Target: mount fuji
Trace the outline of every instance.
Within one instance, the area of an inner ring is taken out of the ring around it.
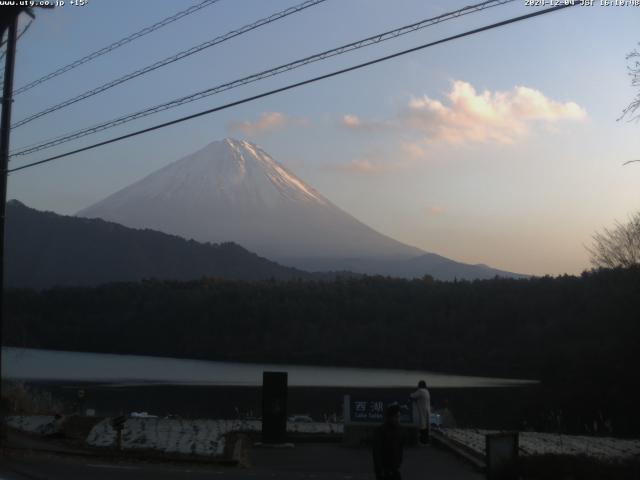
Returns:
[[[134,228],[147,228],[203,242],[234,242],[260,255],[287,265],[310,270],[349,270],[362,273],[417,277],[427,274],[445,280],[456,278],[490,278],[496,275],[519,276],[482,265],[462,264],[399,242],[374,230],[339,208],[276,161],[254,143],[228,138],[213,142],[202,149],[162,168],[142,179],[77,213],[81,217],[100,218]]]

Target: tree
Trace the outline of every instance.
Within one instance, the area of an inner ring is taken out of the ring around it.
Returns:
[[[610,229],[605,228],[602,232],[596,233],[593,237],[593,245],[587,249],[591,255],[591,261],[594,266],[604,268],[629,267],[636,265],[640,265],[640,212],[637,212],[630,218],[629,222],[624,224],[617,222],[614,228]]]
[[[640,87],[640,50],[634,50],[627,55],[627,60],[631,61],[628,67],[627,66],[629,75],[632,79],[631,84],[635,87]],[[629,119],[640,119],[640,115],[636,115],[636,113],[640,108],[640,93],[638,93],[635,98],[623,111],[621,119],[627,116],[632,117]]]

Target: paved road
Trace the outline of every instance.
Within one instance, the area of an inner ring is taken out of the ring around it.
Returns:
[[[373,480],[371,456],[368,450],[341,446],[334,444],[301,444],[292,449],[252,449],[249,455],[251,466],[247,468],[176,464],[166,464],[134,462],[112,463],[90,458],[72,457],[57,457],[49,455],[34,455],[6,458],[0,460],[0,480],[105,480],[109,479],[126,480],[200,480],[216,478],[230,478],[234,480],[252,480],[275,479],[292,480],[302,479],[325,480],[334,479]],[[481,480],[485,477],[450,453],[435,447],[414,448],[405,450],[405,460],[402,470],[404,480],[422,479],[437,480]]]

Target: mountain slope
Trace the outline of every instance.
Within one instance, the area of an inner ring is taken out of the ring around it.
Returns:
[[[334,205],[326,198],[287,170],[256,145],[230,138],[207,145],[202,149],[163,168],[79,212],[78,216],[103,219],[136,228],[148,228],[200,241],[221,242],[232,241],[279,263],[310,271],[351,271],[359,273],[390,275],[411,278],[429,274],[441,280],[486,278],[517,275],[483,266],[459,263],[399,242],[374,230]]]
[[[256,145],[243,141],[226,139],[210,144],[201,150],[161,169],[134,184],[79,212],[78,216],[100,218],[136,228],[149,228],[201,241],[223,242],[231,240],[270,259],[306,257],[343,257],[409,258],[425,252],[382,235],[341,210],[316,191],[289,172]]]
[[[6,223],[6,282],[8,286],[42,288],[58,285],[94,285],[114,281],[132,281],[147,278],[186,280],[196,279],[204,276],[238,280],[283,279],[311,279],[319,276],[282,266],[256,255],[233,243],[215,244],[205,244],[150,230],[137,230],[101,220],[63,216],[50,212],[43,212],[30,208],[15,200],[7,202]]]

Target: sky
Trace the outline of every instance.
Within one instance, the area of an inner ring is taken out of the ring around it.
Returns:
[[[640,208],[640,163],[622,166],[622,162],[640,158],[640,122],[620,118],[622,111],[639,92],[631,86],[626,55],[639,46],[640,6],[601,6],[597,1],[593,6],[577,6],[443,44],[157,131],[9,175],[8,196],[36,208],[70,215],[209,143],[229,136],[255,142],[286,167],[341,208],[377,230],[406,243],[462,262],[481,263],[505,270],[538,275],[576,274],[590,267],[587,249],[593,233],[625,219]],[[131,112],[468,5],[469,1],[419,0],[328,0],[12,130],[12,150]],[[15,97],[12,118],[17,121],[120,76],[302,2],[278,0],[220,0],[213,5]],[[37,10],[35,20],[18,42],[14,88],[20,86],[198,2],[189,0],[88,0],[84,6],[63,5],[51,10]],[[11,159],[13,167],[372,59],[540,9],[520,0],[435,25],[392,40],[228,91],[44,151]],[[21,28],[30,22],[23,14]]]

